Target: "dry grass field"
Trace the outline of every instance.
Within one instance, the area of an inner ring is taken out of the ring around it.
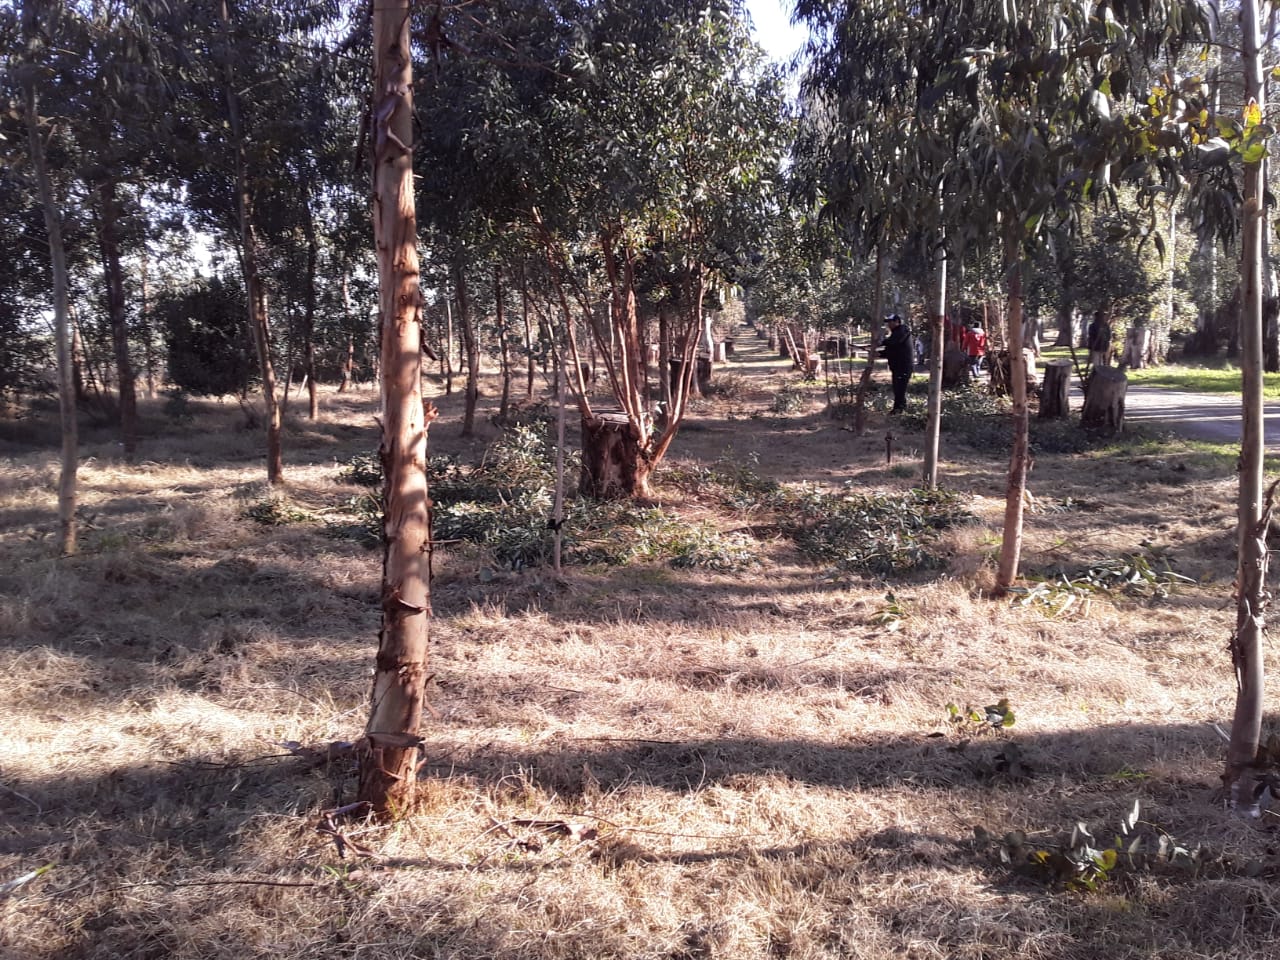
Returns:
[[[750,536],[757,564],[725,572],[652,561],[506,570],[474,543],[439,548],[434,589],[435,704],[423,802],[394,823],[337,822],[342,844],[316,827],[355,790],[349,759],[294,756],[282,743],[319,747],[360,737],[378,624],[379,553],[328,532],[365,490],[342,480],[338,461],[375,449],[375,394],[325,392],[319,422],[289,413],[285,523],[266,526],[245,516],[266,501],[260,439],[232,402],[197,401],[191,423],[174,423],[147,404],[139,464],[122,464],[109,428],[86,427],[82,473],[83,552],[71,560],[52,557],[57,434],[47,413],[0,423],[0,885],[49,865],[48,871],[0,894],[0,956],[17,960],[448,958],[454,960],[940,958],[1274,958],[1280,955],[1275,818],[1242,823],[1214,802],[1224,745],[1211,724],[1229,722],[1235,692],[1225,649],[1233,616],[1233,460],[1169,438],[1134,436],[1076,453],[1038,453],[1023,569],[1041,574],[1139,555],[1165,558],[1187,581],[1147,595],[1100,589],[1021,605],[988,598],[1003,502],[1005,454],[944,440],[944,483],[977,519],[940,534],[941,566],[890,577],[843,572],[806,558],[791,539],[691,482],[700,467],[731,461],[785,484],[864,493],[907,490],[918,474],[920,434],[875,412],[863,439],[824,415],[824,389],[803,385],[753,339],[731,364],[733,395],[697,406],[657,484],[659,507],[682,518]],[[1143,836],[1212,850],[1200,868],[1118,871],[1089,893],[1014,867],[975,839],[975,825],[1046,849],[1082,821],[1106,847],[1137,798]],[[461,394],[452,395],[431,432],[432,451],[475,464],[499,431],[487,422],[476,441],[459,440]],[[946,704],[985,706],[1007,697],[1017,722],[1004,730],[950,721]],[[783,386],[796,398],[792,413],[775,413]],[[896,462],[884,463],[888,429]]]

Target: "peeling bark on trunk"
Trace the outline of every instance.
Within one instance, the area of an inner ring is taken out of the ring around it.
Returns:
[[[372,706],[360,755],[359,798],[380,813],[402,813],[413,799],[417,778],[421,723],[426,700],[430,605],[430,504],[426,478],[427,428],[437,411],[422,399],[421,307],[412,170],[413,119],[409,24],[410,0],[387,0],[373,6],[375,116],[379,126],[373,163],[373,214],[380,296],[382,437],[379,451],[384,473],[382,620],[372,693]]]
[[[75,386],[73,381],[68,278],[61,212],[55,198],[48,170],[38,119],[38,103],[33,80],[28,79],[25,86],[25,108],[29,150],[36,175],[50,253],[53,288],[52,293],[54,316],[53,321],[57,357],[59,406],[61,433],[61,460],[58,491],[59,549],[63,555],[74,555],[77,550],[76,518],[78,454],[78,433]]]
[[[106,310],[111,329],[119,401],[118,410],[124,457],[130,463],[135,458],[137,444],[137,408],[135,379],[130,359],[123,271],[121,264],[118,236],[119,207],[118,186],[112,179],[97,184],[98,204],[98,241],[102,263]]]
[[[1008,479],[1002,541],[995,590],[996,595],[1004,595],[1017,577],[1023,536],[1023,523],[1027,476],[1029,464],[1029,424],[1027,404],[1027,380],[1026,361],[1022,340],[1022,261],[1016,260],[1009,275],[1008,346],[1010,361],[1010,386],[1012,398],[1013,444]]]
[[[1230,648],[1238,688],[1223,777],[1224,790],[1229,806],[1253,816],[1259,815],[1254,764],[1260,743],[1264,690],[1263,647],[1265,636],[1266,577],[1268,554],[1266,540],[1269,512],[1263,495],[1264,445],[1263,400],[1262,236],[1265,224],[1264,184],[1260,162],[1244,164],[1242,240],[1240,270],[1242,292],[1239,333],[1242,380],[1242,432],[1237,513],[1237,621]],[[1265,116],[1257,0],[1243,0],[1239,7],[1243,41],[1242,58],[1246,103],[1252,99]]]

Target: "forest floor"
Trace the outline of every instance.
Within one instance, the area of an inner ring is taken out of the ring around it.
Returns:
[[[375,394],[324,392],[317,422],[289,412],[283,499],[266,491],[260,437],[233,402],[191,402],[192,422],[175,423],[147,402],[139,463],[123,464],[110,428],[85,425],[80,555],[53,558],[58,435],[51,410],[0,422],[0,902],[0,957],[22,960],[433,958],[523,960],[658,958],[983,958],[1272,958],[1280,954],[1277,817],[1248,822],[1226,812],[1215,796],[1235,690],[1226,648],[1233,623],[1234,456],[1140,428],[1111,442],[1037,424],[1023,560],[1027,595],[990,598],[1004,506],[1007,421],[952,421],[944,439],[942,481],[971,517],[924,544],[936,561],[905,573],[865,574],[811,559],[784,514],[747,495],[774,479],[793,497],[903,494],[921,474],[918,417],[888,418],[881,393],[862,438],[826,414],[827,390],[804,382],[743,330],[737,357],[717,374],[723,394],[696,405],[659,477],[648,523],[701,531],[702,544],[744,543],[752,562],[724,572],[659,556],[564,568],[496,564],[492,545],[451,543],[436,553],[433,704],[422,802],[388,825],[324,817],[355,791],[349,756],[326,761],[324,747],[361,736],[378,625],[379,554],[339,535],[369,491],[346,480],[340,463],[376,449]],[[501,431],[486,420],[474,441],[459,438],[461,392],[452,394],[431,431],[433,453],[477,464]],[[1061,858],[1076,824],[1089,826],[1103,867],[1118,832],[1145,845],[1114,868],[1076,874]],[[1017,719],[1009,728],[951,716],[947,704],[981,708],[1005,698]],[[496,383],[486,380],[483,414],[494,412]]]

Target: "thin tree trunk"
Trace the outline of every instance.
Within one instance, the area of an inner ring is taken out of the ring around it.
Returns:
[[[558,345],[555,350],[557,411],[557,434],[555,468],[555,490],[552,517],[554,540],[553,567],[557,574],[561,571],[564,509],[565,426],[566,422],[565,397],[565,376],[563,351]]]
[[[318,390],[315,374],[315,318],[317,302],[316,283],[317,276],[318,242],[311,205],[312,196],[309,178],[303,177],[303,228],[307,246],[306,275],[306,289],[303,328],[303,364],[308,390],[308,416],[313,421],[318,419]]]
[[[525,348],[527,361],[526,394],[527,399],[532,398],[534,393],[536,366],[533,347],[532,330],[530,315],[530,300],[528,288],[526,265],[522,262],[520,275]]]
[[[244,133],[241,121],[238,96],[235,91],[233,69],[229,60],[226,67],[225,88],[229,126],[235,152],[235,179],[236,203],[242,266],[248,303],[248,319],[258,357],[266,416],[267,464],[268,483],[274,485],[283,481],[282,435],[282,418],[270,346],[270,326],[267,294],[259,270],[256,232],[253,219],[254,212],[244,152]],[[231,26],[226,0],[221,0],[221,18],[230,43]]]
[[[339,394],[347,391],[352,380],[354,369],[354,336],[348,332],[346,336],[344,356],[342,367],[341,379],[338,389]],[[343,308],[344,328],[348,329],[351,322],[351,309],[349,289],[349,269],[344,261],[341,282],[341,293]]]
[[[59,548],[63,555],[74,555],[77,550],[76,512],[77,498],[78,443],[76,400],[72,371],[71,340],[69,328],[69,287],[61,212],[55,200],[47,165],[37,112],[38,103],[33,80],[28,78],[25,85],[25,105],[28,142],[42,206],[50,254],[53,288],[54,329],[57,358],[61,436],[61,460],[58,492]],[[27,7],[28,29],[34,29],[34,17]]]
[[[510,358],[509,339],[507,333],[502,301],[503,292],[501,283],[500,268],[495,265],[494,274],[495,307],[500,349],[502,390],[499,409],[499,418],[504,421],[508,414],[512,379]]]
[[[479,351],[471,314],[468,289],[463,266],[460,259],[455,264],[455,280],[459,309],[458,314],[461,327],[462,339],[466,350],[467,375],[465,387],[465,400],[462,436],[468,438],[474,436],[474,424],[479,392],[478,384],[479,368]]]
[[[155,362],[153,336],[150,314],[148,254],[144,238],[140,254],[140,324],[144,345],[144,358],[148,400],[154,400],[156,396]]]
[[[118,187],[115,181],[109,179],[97,185],[98,202],[98,240],[102,264],[106,309],[111,328],[119,401],[118,411],[125,461],[132,462],[136,453],[137,441],[137,412],[135,379],[130,359],[124,286],[117,230],[119,215]]]
[[[1023,534],[1023,522],[1029,455],[1029,422],[1027,404],[1027,373],[1023,343],[1022,260],[1015,258],[1009,275],[1007,326],[1010,379],[1009,387],[1012,399],[1013,442],[1006,495],[1006,505],[995,592],[998,596],[1006,593],[1017,577]],[[1010,258],[1019,256],[1015,245],[1011,242],[1008,246]]]
[[[943,367],[946,307],[947,261],[945,245],[940,241],[934,253],[934,269],[935,283],[929,318],[931,328],[929,384],[922,484],[925,488],[931,490],[936,489],[937,485],[942,396]]]
[[[452,306],[450,297],[445,297],[446,323],[446,343],[444,352],[445,364],[445,390],[446,396],[451,395],[453,387],[454,367],[452,355],[454,335]]]
[[[422,396],[421,309],[412,170],[413,118],[409,18],[411,0],[385,0],[373,6],[375,116],[379,125],[373,167],[374,204],[373,215],[380,291],[382,436],[379,452],[384,474],[382,621],[371,699],[371,712],[360,757],[359,798],[381,813],[403,812],[414,796],[417,779],[421,721],[426,700],[430,606],[430,529],[428,489],[425,470],[428,426],[437,411]]]
[[[1266,593],[1267,548],[1263,482],[1264,433],[1263,428],[1262,323],[1262,237],[1265,215],[1262,163],[1244,164],[1241,265],[1240,364],[1242,375],[1242,435],[1239,465],[1238,515],[1237,620],[1230,647],[1237,684],[1237,695],[1223,778],[1227,801],[1231,807],[1257,816],[1254,763],[1260,742],[1264,687],[1263,652]],[[1242,58],[1246,104],[1255,101],[1260,112],[1265,110],[1260,53],[1259,6],[1257,0],[1241,0],[1240,19],[1243,37]]]

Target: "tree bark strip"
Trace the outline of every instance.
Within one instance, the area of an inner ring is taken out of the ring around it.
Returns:
[[[995,592],[998,596],[1006,593],[1017,577],[1022,543],[1026,485],[1029,461],[1029,421],[1027,403],[1027,373],[1023,341],[1022,261],[1018,257],[1013,262],[1009,275],[1007,330],[1012,408],[1013,442],[1008,479],[1004,521]],[[1010,242],[1011,258],[1019,255]]]
[[[1257,816],[1254,764],[1261,738],[1264,686],[1263,651],[1265,620],[1267,552],[1263,487],[1264,451],[1263,406],[1262,242],[1265,223],[1264,188],[1261,162],[1244,164],[1242,241],[1240,266],[1241,300],[1239,332],[1242,385],[1242,432],[1237,513],[1237,623],[1230,647],[1237,684],[1237,695],[1223,778],[1227,802],[1233,808]],[[1259,3],[1255,0],[1242,0],[1240,18],[1242,33],[1242,61],[1246,103],[1255,102],[1261,112],[1265,110],[1260,51]]]
[[[78,433],[75,385],[73,381],[70,323],[69,286],[61,213],[54,196],[38,120],[38,102],[33,80],[27,79],[24,90],[27,133],[32,164],[35,170],[49,245],[53,286],[53,318],[57,359],[59,406],[61,433],[61,460],[58,491],[59,548],[62,555],[73,555],[77,552],[76,509],[77,501]],[[36,28],[30,6],[23,10],[30,30]]]
[[[409,34],[410,0],[386,0],[373,6],[375,114],[378,118],[373,161],[373,218],[380,292],[382,437],[379,451],[384,475],[382,622],[373,684],[371,711],[360,756],[359,797],[381,813],[403,812],[415,794],[422,716],[426,701],[430,605],[430,503],[426,478],[427,428],[437,411],[422,398],[421,299],[412,172],[412,72]]]

